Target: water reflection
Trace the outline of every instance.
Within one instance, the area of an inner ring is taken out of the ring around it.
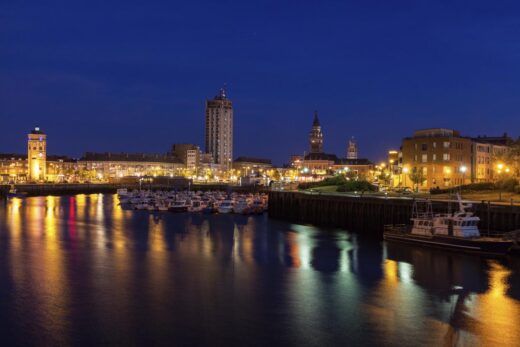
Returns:
[[[161,214],[121,210],[114,195],[94,195],[15,199],[0,207],[0,331],[8,342],[24,344],[37,340],[49,345],[78,344],[163,344],[249,344],[253,341],[261,345],[334,345],[339,343],[405,345],[436,344],[459,345],[516,345],[520,339],[520,259],[491,260],[453,253],[383,243],[377,240],[365,240],[341,230],[328,230],[270,220],[265,216]]]

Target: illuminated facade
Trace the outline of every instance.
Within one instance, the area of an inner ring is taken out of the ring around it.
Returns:
[[[231,100],[227,98],[225,90],[222,88],[217,96],[210,100],[206,100],[205,115],[205,151],[212,155],[214,163],[220,166],[221,170],[231,170],[233,154],[233,109]]]
[[[497,165],[510,149],[512,139],[506,136],[500,137],[481,137],[473,138],[461,136],[459,132],[451,129],[435,128],[416,131],[412,137],[403,139],[401,150],[402,154],[402,161],[400,169],[402,176],[409,174],[413,168],[423,171],[424,182],[418,186],[423,189],[444,188],[472,183],[494,182],[498,179]],[[407,179],[408,186],[412,185],[411,179]],[[406,182],[404,176],[400,183]]]
[[[45,135],[37,126],[35,129],[31,131],[28,135],[28,175],[29,181],[41,182],[46,180],[46,164],[47,142],[46,133]]]
[[[420,189],[445,188],[469,183],[471,182],[472,140],[466,137],[462,137],[458,131],[450,129],[438,128],[417,130],[412,137],[403,139],[402,146],[402,166],[403,174],[406,175],[412,172],[414,168],[422,171],[424,181],[418,184]],[[408,178],[401,181],[411,187],[414,183]]]
[[[200,159],[201,154],[199,146],[192,144],[173,144],[172,147],[171,154],[180,160],[184,164],[187,169],[191,170],[195,170],[199,167]]]
[[[497,166],[502,162],[510,150],[513,140],[505,134],[503,137],[478,137],[473,139],[473,153],[471,174],[472,182],[478,183],[485,182],[493,182],[500,178],[500,170]]]
[[[349,140],[347,148],[347,159],[358,159],[358,147],[356,142],[353,137]]]
[[[24,183],[27,181],[28,175],[27,156],[23,154],[0,154],[0,183],[5,184]]]
[[[87,152],[84,156],[78,163],[78,169],[82,176],[89,180],[114,181],[124,177],[163,176],[176,176],[185,168],[183,163],[176,158],[170,155],[152,154],[109,153],[95,153]]]

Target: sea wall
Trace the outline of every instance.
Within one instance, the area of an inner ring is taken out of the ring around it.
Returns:
[[[120,184],[29,184],[15,185],[17,191],[26,193],[30,196],[63,195],[87,194],[102,193],[114,193],[121,188],[126,188],[130,190],[139,189],[139,184],[134,183]],[[213,185],[209,184],[199,185],[194,184],[189,186],[186,184],[151,184],[147,183],[142,185],[142,189],[161,190],[171,190],[175,189],[179,190],[189,189],[194,190],[214,190],[248,192],[260,192],[264,188],[257,186],[245,186]],[[4,185],[0,187],[0,196],[5,196],[11,187]]]
[[[342,196],[311,194],[296,192],[282,192],[274,191],[269,193],[269,217],[280,219],[299,224],[311,224],[319,226],[344,228],[350,230],[374,234],[381,234],[385,224],[408,224],[412,214],[413,198],[397,198]],[[480,228],[483,233],[495,234],[520,229],[520,207],[509,205],[496,205],[485,202],[473,204],[473,210],[481,219]],[[445,213],[450,210],[454,212],[457,208],[457,204],[444,201],[432,201],[433,211],[439,213]]]

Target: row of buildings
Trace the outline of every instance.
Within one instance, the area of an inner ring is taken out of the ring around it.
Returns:
[[[203,151],[197,144],[174,144],[168,152],[160,154],[122,153],[96,153],[88,152],[78,159],[47,154],[47,135],[39,128],[35,128],[27,136],[27,154],[0,153],[0,183],[51,182],[111,181],[150,176],[187,176],[201,180],[213,180],[234,176],[234,177],[257,171],[271,168],[272,164],[270,160],[247,157],[240,157],[233,160],[233,105],[223,87],[214,98],[205,101],[205,146]]]
[[[348,141],[344,158],[324,151],[324,136],[317,112],[316,111],[309,135],[309,150],[303,155],[293,155],[290,160],[291,166],[299,171],[301,179],[307,177],[316,180],[337,173],[344,173],[349,172],[358,176],[362,176],[373,182],[396,187],[414,187],[422,190],[441,189],[473,183],[495,182],[500,179],[507,177],[513,170],[508,166],[506,159],[514,143],[513,139],[507,135],[492,137],[488,136],[468,137],[453,129],[437,128],[418,130],[411,136],[403,139],[399,150],[389,150],[387,163],[376,164],[365,158],[358,158],[358,147],[353,138]]]
[[[404,138],[399,150],[393,150],[388,152],[388,167],[393,178],[392,184],[396,186],[408,186],[417,185],[419,189],[447,188],[460,185],[472,183],[494,182],[502,178],[510,172],[510,168],[506,164],[505,159],[514,141],[507,134],[495,137],[483,136],[473,137],[463,136],[457,130],[441,128],[434,128],[415,131],[413,136]],[[418,178],[414,183],[410,178],[410,172],[419,172]]]

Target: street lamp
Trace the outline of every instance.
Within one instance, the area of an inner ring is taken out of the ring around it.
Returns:
[[[467,170],[467,167],[463,165],[463,166],[460,167],[460,172],[461,172],[463,177],[462,182],[462,184],[465,184],[465,174]]]
[[[466,184],[465,183],[465,174],[467,170],[467,167],[463,165],[459,168],[459,170],[462,174],[462,183],[459,187],[459,190],[462,197],[462,185]]]

